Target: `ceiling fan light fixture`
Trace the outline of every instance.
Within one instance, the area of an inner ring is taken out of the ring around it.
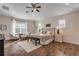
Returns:
[[[34,8],[33,10],[35,13],[36,9],[36,8]]]

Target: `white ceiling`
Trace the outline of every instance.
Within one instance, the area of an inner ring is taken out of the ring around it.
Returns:
[[[5,4],[1,3],[0,4],[0,15],[4,16],[9,15],[10,16],[19,18],[29,20],[27,19],[38,20],[42,20],[48,17],[49,17],[53,16],[51,17],[55,16],[62,15],[70,12],[75,10],[79,9],[79,4],[77,3],[73,4],[75,3],[71,4],[66,5],[65,3],[41,3],[39,4],[43,7],[40,9],[40,12],[31,12],[31,9],[26,8],[26,6],[31,6],[30,3],[3,3]],[[3,5],[7,6],[11,9],[9,11],[3,10],[2,7]],[[26,13],[26,11],[29,11],[29,13]]]

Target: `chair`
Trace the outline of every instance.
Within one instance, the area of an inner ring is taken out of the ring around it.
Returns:
[[[10,33],[9,34],[9,40],[17,40],[19,39]]]
[[[21,39],[25,40],[29,40],[30,33],[26,32],[28,33],[26,33],[21,34],[20,38],[21,36]]]

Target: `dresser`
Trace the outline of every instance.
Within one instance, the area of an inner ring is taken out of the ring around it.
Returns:
[[[5,39],[3,34],[0,34],[0,56],[4,56],[4,41]]]

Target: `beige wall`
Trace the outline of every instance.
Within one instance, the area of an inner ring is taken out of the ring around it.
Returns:
[[[27,21],[28,24],[27,25],[28,29],[27,27],[27,31],[32,33],[35,32],[36,28],[36,22],[34,21]]]
[[[2,24],[7,25],[7,30],[1,31],[3,30],[0,30],[0,34],[5,34],[6,39],[8,37],[8,33],[12,32],[11,31],[11,18],[7,16],[0,16],[0,26]]]
[[[44,25],[49,23],[53,26],[51,27],[56,27],[58,24],[58,20],[63,19],[63,17],[66,21],[66,28],[64,28],[64,42],[74,43],[75,44],[79,44],[79,11],[75,11],[64,15],[53,17],[48,18],[44,21],[41,22],[43,27],[44,27],[46,26]]]
[[[65,18],[66,22],[66,28],[64,30],[64,42],[74,43],[75,44],[79,44],[79,11],[76,11],[72,12],[68,14],[63,15],[55,17],[50,17],[46,19],[44,19],[46,20],[41,22],[43,27],[44,27],[46,26],[44,25],[49,23],[53,26],[51,27],[56,27],[58,24],[58,20]],[[5,16],[0,16],[0,24],[4,24],[7,25],[7,30],[3,31],[0,31],[0,33],[4,33],[7,39],[8,36],[6,35],[11,32],[11,17]],[[36,28],[35,25],[35,21],[28,21],[28,31],[30,32],[34,32],[35,28]]]
[[[11,19],[13,18],[6,16],[0,16],[0,24],[8,25],[7,26],[7,30],[1,31],[0,29],[0,34],[5,34],[6,39],[7,41],[9,37],[9,33],[13,32],[12,31],[12,23]],[[35,21],[27,21],[27,31],[30,32],[35,32]]]

